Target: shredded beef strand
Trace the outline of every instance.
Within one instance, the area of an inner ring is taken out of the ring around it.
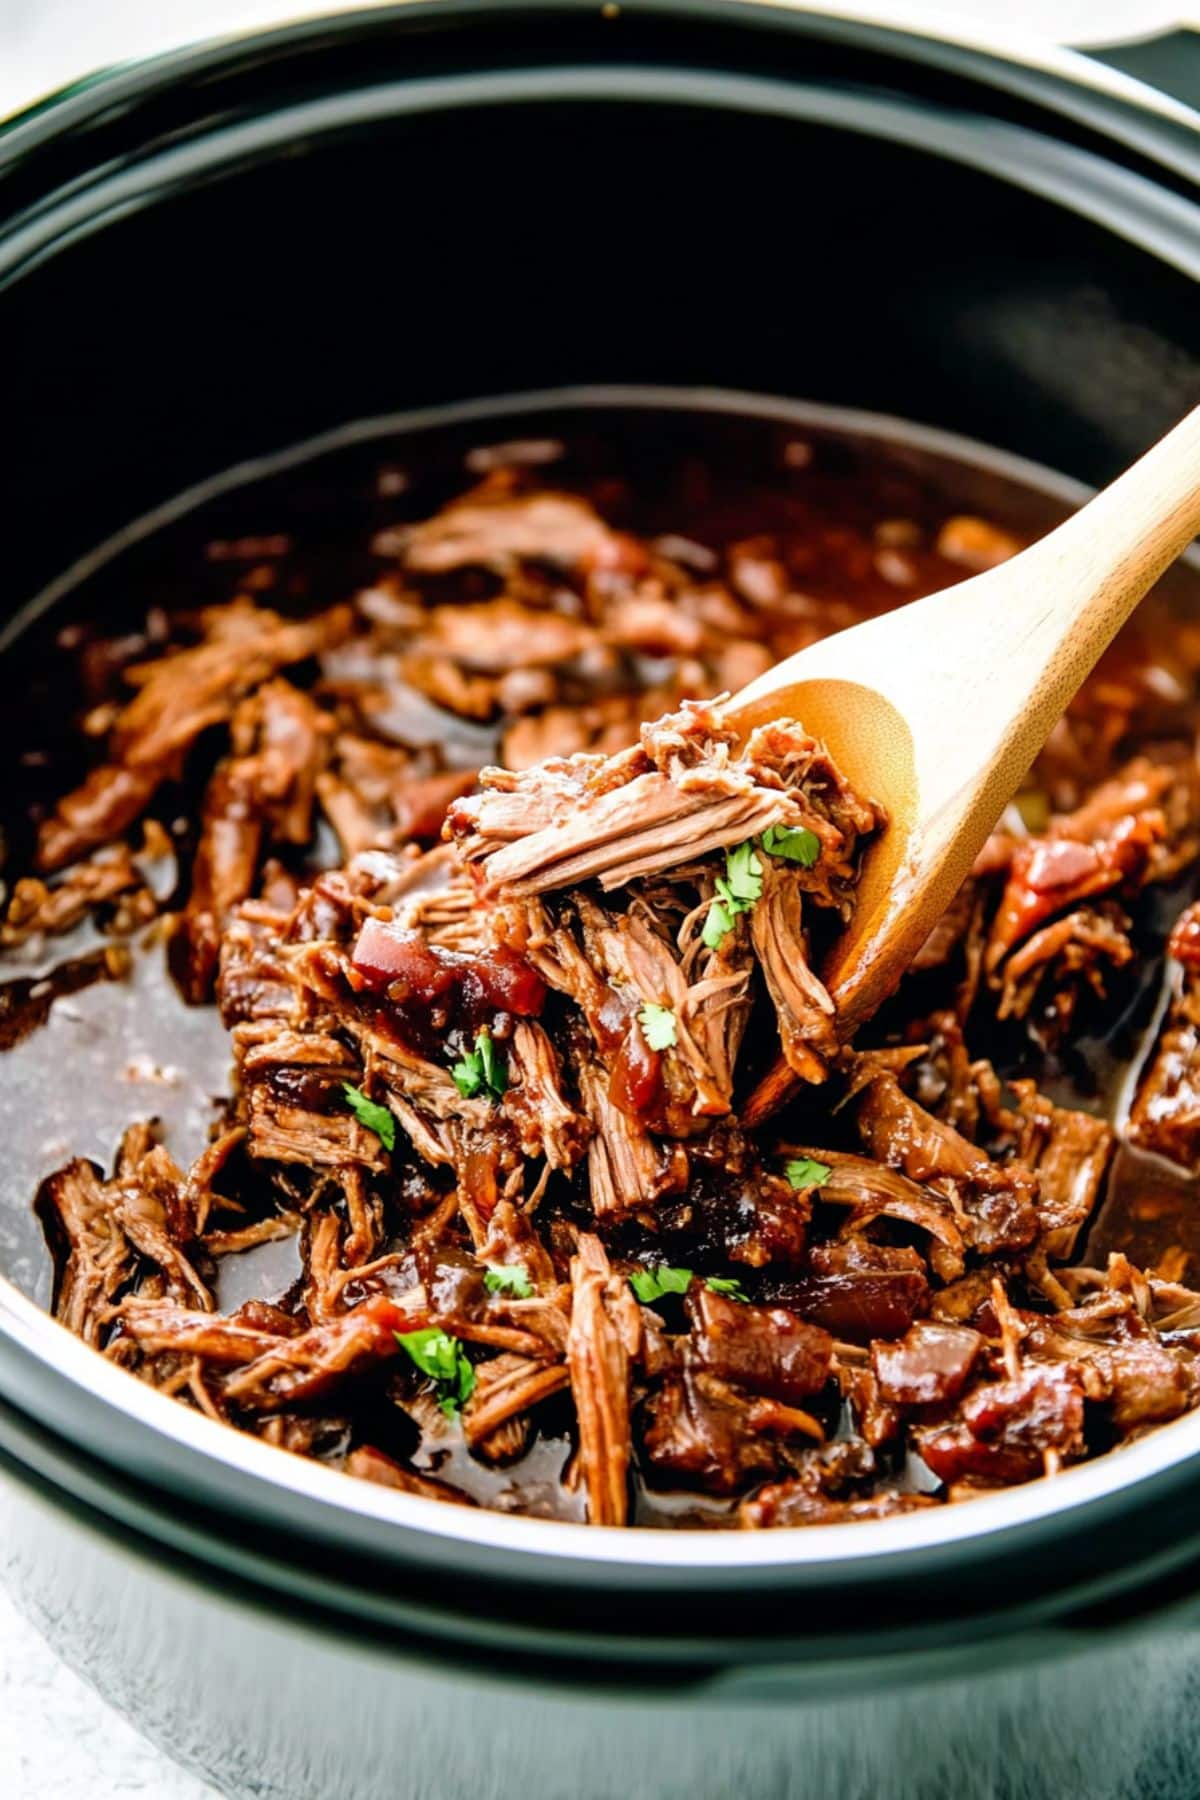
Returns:
[[[579,1422],[579,1453],[588,1500],[588,1518],[592,1524],[623,1525],[627,1518],[629,1464],[632,1450],[630,1368],[641,1337],[637,1308],[626,1285],[612,1274],[608,1258],[597,1236],[582,1233],[570,1265],[573,1296],[570,1332],[567,1343],[567,1364]]]

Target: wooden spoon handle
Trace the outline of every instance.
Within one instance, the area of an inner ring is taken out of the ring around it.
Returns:
[[[951,587],[804,653],[804,673],[820,678],[836,664],[883,697],[912,728],[912,771],[918,825],[907,855],[916,877],[905,910],[919,906],[927,918],[935,896],[946,901],[1060,717],[1115,634],[1159,576],[1200,530],[1200,412],[1198,407],[1120,478],[1049,535],[1017,557],[957,587]],[[888,796],[902,784],[890,778]]]
[[[1196,408],[1116,481],[1021,557],[1021,569],[1030,577],[1021,594],[1006,594],[1006,617],[998,624],[1005,644],[1004,684],[1029,695],[1019,723],[1032,757],[1101,654],[1151,586],[1200,532],[1200,407]],[[981,583],[975,597],[986,603],[987,594]]]
[[[887,910],[898,956],[910,938],[915,951],[921,921],[927,929],[950,898],[1003,809],[1104,650],[1159,576],[1200,531],[1200,411],[1198,407],[1115,482],[1029,550],[957,588],[947,589],[887,618],[888,636],[872,640],[870,681],[911,723],[918,825],[906,850],[911,883],[898,870]]]

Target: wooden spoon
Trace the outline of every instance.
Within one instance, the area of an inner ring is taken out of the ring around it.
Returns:
[[[1060,716],[1133,608],[1200,531],[1200,406],[1111,485],[1038,543],[978,576],[820,641],[756,679],[728,703],[724,714],[744,732],[773,719],[793,717],[821,739],[858,791],[885,804],[891,822],[865,857],[856,913],[821,973],[838,1007],[839,1033],[846,1039],[888,997],[952,897]]]

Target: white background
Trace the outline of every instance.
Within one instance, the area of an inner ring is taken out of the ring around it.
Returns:
[[[0,1590],[0,1795],[9,1800],[205,1800],[213,1791],[171,1765],[94,1696],[82,1681],[58,1663]],[[101,65],[157,51],[193,39],[330,8],[310,0],[109,0],[0,0],[0,116]],[[940,7],[949,35],[959,36],[974,29],[1035,32],[1059,42],[1094,44],[1151,35],[1185,19],[1200,27],[1200,12],[1177,0],[962,0],[955,8]],[[872,10],[880,18],[931,17],[930,9],[878,0]],[[867,0],[848,10],[866,11]]]
[[[165,49],[190,40],[339,8],[339,0],[0,0],[0,116],[99,66]],[[1152,35],[1185,18],[1200,26],[1198,0],[939,0],[822,0],[827,11],[868,12],[881,19],[942,18],[948,35],[959,35],[953,28],[1034,35],[1063,44],[1093,44]]]

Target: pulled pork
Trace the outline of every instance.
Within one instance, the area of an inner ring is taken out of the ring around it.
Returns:
[[[1120,1251],[1081,1262],[1116,1160],[1200,1177],[1200,911],[1184,910],[1169,941],[1169,995],[1122,1134],[1095,1091],[1067,1092],[1061,1069],[1115,1017],[1149,1023],[1145,975],[1200,851],[1193,659],[1176,643],[1172,689],[1140,637],[1088,685],[870,1036],[850,1049],[820,974],[825,948],[852,912],[864,852],[887,821],[795,719],[735,738],[712,696],[828,630],[1013,553],[1009,534],[972,517],[762,527],[643,538],[612,522],[597,493],[545,487],[501,461],[473,491],[376,537],[377,576],[352,603],[292,618],[283,574],[257,565],[234,601],[180,617],[141,661],[127,655],[85,719],[95,766],[39,818],[29,869],[11,886],[0,946],[13,959],[87,926],[151,955],[160,936],[187,1002],[215,1006],[228,1037],[233,1079],[213,1140],[189,1169],[176,1166],[152,1123],[128,1128],[109,1174],[76,1157],[45,1180],[37,1203],[57,1259],[56,1317],[134,1375],[218,1420],[410,1496],[621,1525],[644,1521],[767,1527],[876,1519],[1055,1473],[1200,1403],[1200,1307],[1182,1234],[1145,1270]]]

